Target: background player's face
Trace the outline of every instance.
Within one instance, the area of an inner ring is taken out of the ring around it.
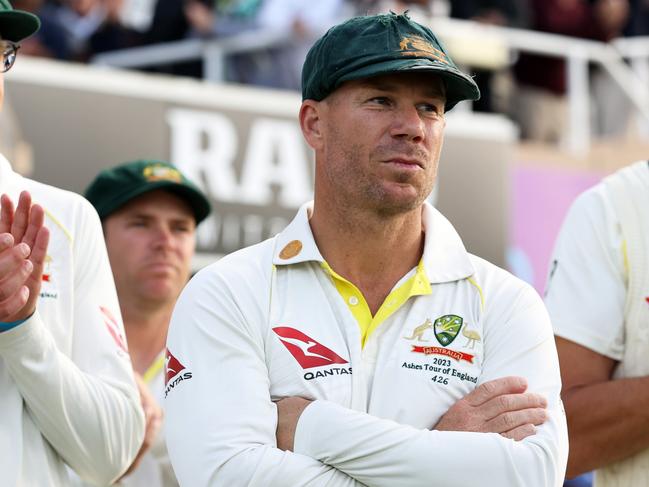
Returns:
[[[107,247],[120,301],[126,296],[131,300],[135,299],[147,302],[163,304],[175,301],[190,275],[190,267],[195,245],[195,220],[190,207],[183,199],[163,190],[154,190],[133,200],[104,220],[104,230]]]
[[[414,74],[406,73],[346,82],[320,104],[322,120],[322,134],[318,172],[316,179],[316,202],[319,195],[329,198],[335,198],[347,207],[361,206],[379,213],[392,214],[411,210],[420,206],[431,191],[435,180],[443,141],[445,96],[443,84],[439,78],[430,74]]]

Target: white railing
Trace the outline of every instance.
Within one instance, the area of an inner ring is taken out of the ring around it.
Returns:
[[[247,32],[216,40],[189,39],[140,47],[112,51],[94,56],[91,61],[94,64],[125,68],[141,68],[155,66],[163,66],[186,61],[203,60],[203,78],[210,81],[220,82],[225,80],[225,61],[228,56],[239,53],[259,51],[271,47],[278,47],[292,44],[295,40],[290,34],[269,30]]]
[[[588,71],[589,62],[600,66],[615,82],[629,100],[645,123],[649,123],[649,90],[646,80],[649,76],[649,46],[647,42],[623,39],[610,44],[527,30],[490,26],[473,22],[450,19],[435,18],[431,20],[432,29],[446,42],[451,42],[455,39],[464,39],[466,43],[473,38],[478,42],[484,42],[484,39],[496,39],[511,52],[525,52],[563,58],[567,61],[567,94],[569,106],[569,132],[567,140],[567,147],[573,154],[582,155],[590,148],[590,91]],[[646,79],[639,75],[641,68],[637,67],[637,73],[626,64],[624,58],[630,57],[631,51],[631,45],[636,49],[633,53],[638,66],[644,66]]]
[[[610,44],[527,30],[491,26],[468,21],[435,17],[427,21],[437,35],[448,45],[469,44],[473,41],[476,47],[487,45],[506,50],[508,55],[494,57],[502,59],[513,59],[518,51],[563,58],[567,61],[567,78],[569,114],[569,130],[566,141],[568,150],[577,155],[584,155],[590,147],[591,130],[590,125],[590,91],[588,71],[589,62],[600,66],[615,82],[632,104],[648,136],[649,129],[649,38],[619,39]],[[91,62],[95,64],[127,68],[147,67],[203,59],[204,79],[219,82],[225,81],[225,62],[228,55],[288,45],[294,41],[290,34],[274,31],[253,31],[222,39],[210,40],[193,39],[110,52],[95,56]],[[468,55],[467,64],[477,62]],[[463,60],[460,55],[455,57],[462,64]],[[625,59],[631,60],[631,66],[625,63]]]
[[[649,86],[649,36],[641,36],[643,37],[620,38],[612,42],[612,45],[619,51],[622,56],[630,62],[631,67],[642,83],[646,90]],[[643,137],[649,137],[649,121],[638,116],[637,124]]]

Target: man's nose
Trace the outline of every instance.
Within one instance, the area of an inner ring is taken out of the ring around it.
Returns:
[[[423,140],[425,133],[424,122],[416,106],[409,105],[401,107],[395,111],[395,118],[391,132],[393,137],[404,138],[417,142]]]
[[[155,228],[154,234],[153,243],[156,248],[168,247],[172,246],[173,241],[173,237],[172,233],[170,229],[162,226]]]

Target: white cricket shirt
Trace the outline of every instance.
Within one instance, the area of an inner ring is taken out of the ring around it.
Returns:
[[[166,409],[168,450],[181,485],[200,486],[446,486],[561,486],[568,454],[566,423],[560,400],[560,375],[551,327],[544,305],[532,288],[500,269],[467,253],[451,224],[429,204],[424,207],[425,246],[421,264],[398,283],[375,316],[382,318],[370,326],[363,347],[361,331],[353,309],[365,301],[356,295],[344,298],[314,242],[308,221],[308,205],[304,206],[290,225],[276,237],[226,257],[198,273],[183,291],[174,312],[168,338]],[[548,397],[549,420],[535,434],[518,443],[496,434],[430,431],[451,406],[482,382],[509,375],[522,375],[529,381],[529,390]],[[295,453],[276,449],[277,410],[273,400],[296,395],[316,399],[301,415],[295,437]]]
[[[621,360],[624,352],[624,322],[627,273],[624,262],[624,245],[620,225],[604,184],[598,184],[580,195],[569,209],[556,241],[550,266],[545,302],[551,316],[555,334],[617,361]]]

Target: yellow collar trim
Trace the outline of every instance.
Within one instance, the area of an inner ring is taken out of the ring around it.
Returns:
[[[352,283],[338,274],[325,262],[321,263],[322,268],[329,274],[337,290],[355,318],[360,328],[362,346],[364,346],[367,339],[376,328],[407,302],[410,297],[421,295],[432,294],[432,289],[424,268],[423,261],[420,260],[415,273],[387,296],[374,317],[372,315],[366,300],[358,288]]]
[[[165,362],[165,355],[163,351],[153,363],[148,368],[143,375],[143,379],[145,383],[150,384],[156,375],[163,369]]]

